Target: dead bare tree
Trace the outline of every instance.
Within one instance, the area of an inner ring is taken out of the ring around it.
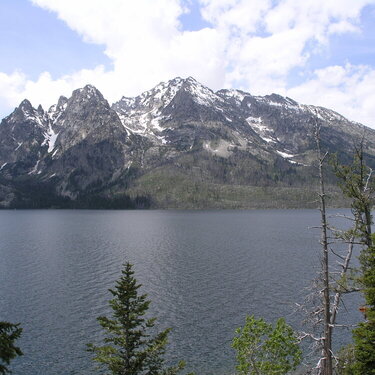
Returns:
[[[355,247],[364,241],[357,241],[359,227],[364,226],[370,231],[366,214],[360,215],[358,211],[352,209],[353,217],[348,217],[352,222],[351,230],[340,230],[331,226],[327,218],[327,197],[325,189],[325,167],[328,157],[328,153],[321,150],[321,126],[315,116],[313,125],[315,132],[319,178],[319,191],[320,229],[321,236],[320,240],[321,248],[321,267],[317,277],[313,282],[312,291],[308,295],[304,304],[299,306],[305,312],[309,326],[309,332],[301,332],[301,339],[309,338],[313,343],[313,349],[320,353],[316,366],[310,370],[310,374],[323,375],[333,375],[334,371],[336,358],[332,350],[333,342],[333,332],[336,327],[348,327],[337,323],[338,312],[344,295],[359,290],[348,282],[350,272],[352,271],[351,262]],[[369,175],[366,183],[360,186],[361,191],[364,195],[368,188]],[[339,241],[339,250],[335,249],[333,245],[337,245]],[[366,180],[361,175],[362,181]],[[346,248],[341,245],[346,244]]]
[[[325,184],[323,170],[324,162],[327,157],[328,153],[326,152],[322,154],[320,139],[320,134],[321,126],[316,121],[315,132],[315,136],[317,147],[317,154],[319,173],[319,180],[320,190],[319,194],[321,221],[321,235],[322,257],[322,288],[323,298],[322,302],[323,306],[323,328],[324,326],[322,341],[322,357],[321,366],[324,370],[323,375],[332,375],[332,336],[331,313],[330,290],[329,256],[328,239],[328,227],[326,209],[326,203]]]

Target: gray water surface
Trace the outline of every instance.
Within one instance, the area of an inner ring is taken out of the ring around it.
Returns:
[[[95,317],[109,314],[108,300],[112,297],[108,291],[119,277],[122,263],[126,261],[133,263],[137,278],[152,302],[150,310],[153,316],[157,316],[160,329],[172,327],[167,357],[172,363],[183,358],[197,374],[229,374],[234,370],[234,353],[230,346],[235,328],[243,324],[246,314],[254,314],[272,321],[283,315],[294,326],[300,320],[293,314],[295,302],[301,302],[307,286],[319,267],[317,232],[308,228],[319,224],[319,213],[315,210],[193,211],[126,211],[42,210],[28,211],[0,211],[0,319],[21,323],[24,330],[20,344],[25,356],[14,361],[11,367],[15,375],[33,375],[100,374],[85,347],[88,342],[99,343],[103,335]],[[359,319],[355,310],[354,317]]]

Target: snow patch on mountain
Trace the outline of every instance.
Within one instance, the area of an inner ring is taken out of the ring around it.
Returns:
[[[40,127],[44,127],[44,124],[39,114],[35,113],[33,114],[29,114],[25,113],[25,119],[37,123]]]
[[[266,142],[269,143],[277,143],[277,139],[274,137],[272,129],[263,124],[263,121],[261,117],[252,117],[250,116],[246,118],[247,122],[258,135],[261,138]]]
[[[49,126],[48,131],[44,133],[44,136],[45,138],[41,146],[48,145],[48,153],[52,152],[55,146],[55,143],[59,133],[55,133],[55,132],[52,128],[51,124],[49,124]]]
[[[240,90],[234,89],[224,89],[216,92],[216,94],[222,97],[224,96],[227,99],[234,99],[235,104],[239,107],[245,97],[250,96],[252,96],[250,94]]]
[[[188,82],[187,89],[193,96],[193,99],[199,104],[205,106],[211,106],[218,102],[223,102],[224,100],[219,96],[213,92],[213,91],[197,82],[197,81],[190,77],[186,80],[187,84]]]
[[[23,142],[18,142],[18,146],[13,150],[16,151],[23,145]]]
[[[225,102],[223,98],[213,92],[213,91],[199,83],[191,77],[184,79],[178,77],[167,82],[162,82],[151,90],[145,92],[134,98],[123,97],[119,102],[113,104],[112,107],[118,115],[120,120],[127,132],[141,135],[147,137],[159,143],[165,144],[167,142],[161,133],[169,128],[162,125],[172,116],[163,114],[164,109],[168,107],[179,92],[182,90],[190,94],[192,98],[197,104],[208,107],[213,107],[218,111],[224,113],[222,106]],[[226,115],[227,121],[232,122],[231,118]]]
[[[151,90],[145,92],[135,98],[122,97],[120,101],[112,105],[112,107],[118,115],[122,124],[128,132],[151,137],[155,140],[164,144],[168,141],[159,134],[166,129],[159,124],[169,118],[162,115],[162,110],[168,106],[182,86],[184,82],[180,77],[168,82],[162,82]]]
[[[61,115],[63,113],[67,106],[67,103],[65,103],[62,107],[58,108],[57,109],[57,105],[55,105],[51,106],[48,112],[48,116],[49,118],[52,122],[56,122]]]
[[[230,96],[235,98],[236,99],[240,102],[242,102],[244,98],[247,95],[243,92],[238,90],[232,89],[231,89],[227,91],[228,95],[226,96]]]
[[[291,159],[295,157],[298,155],[290,153],[290,151],[286,150],[282,151],[278,150],[276,150],[277,154],[281,156],[281,157],[289,162],[289,163],[297,165],[306,166],[308,165],[304,164],[298,162],[294,160]],[[287,151],[289,152],[284,152]]]
[[[318,107],[310,105],[302,105],[303,108],[315,116],[324,121],[334,122],[341,121],[346,121],[345,117],[342,116],[336,112],[332,110],[324,108],[325,107]]]
[[[279,155],[286,159],[294,157],[295,155],[288,153],[280,151],[276,151]]]
[[[80,99],[86,100],[86,99],[88,100],[94,97],[97,98],[102,99],[101,93],[93,86],[91,85],[86,85],[85,87],[78,89],[78,93],[80,94]]]
[[[19,111],[21,111],[22,116],[25,121],[29,121],[34,123],[36,124],[41,128],[45,128],[48,121],[48,118],[44,115],[43,108],[42,110],[41,106],[39,111],[32,107],[29,101],[25,100],[20,104],[19,109]],[[12,114],[10,118],[11,121],[16,121],[16,120]]]
[[[33,174],[37,174],[35,173],[40,174],[41,172],[40,170],[38,173],[38,167],[40,163],[40,160],[38,160],[31,171],[28,173],[29,175]]]
[[[163,82],[158,85],[152,90],[146,92],[147,96],[153,96],[155,100],[160,100],[160,101],[163,105],[165,107],[170,103],[177,93],[181,88],[183,83],[183,81],[180,77],[176,79],[168,82]]]
[[[272,95],[260,96],[256,96],[254,97],[258,103],[261,103],[269,106],[276,107],[280,107],[280,109],[287,109],[293,111],[300,111],[301,107],[298,103],[291,99],[277,94],[270,94]],[[249,107],[251,106],[249,102]]]
[[[57,138],[59,134],[60,133],[55,133],[51,127],[48,136],[49,136],[48,149],[48,153],[52,152],[55,147],[55,143]]]

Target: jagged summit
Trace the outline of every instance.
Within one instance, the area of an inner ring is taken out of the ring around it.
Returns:
[[[63,107],[68,101],[68,100],[69,99],[64,96],[60,96],[58,101],[57,106],[59,108]]]
[[[29,100],[28,99],[24,99],[14,111],[11,115],[12,117],[16,116],[18,118],[22,118],[25,120],[33,119],[35,117],[37,110],[33,108],[33,107]]]
[[[101,92],[94,86],[90,84],[88,84],[82,88],[74,90],[72,94],[71,100],[91,100],[106,101],[103,96]]]
[[[21,110],[28,111],[32,111],[34,109],[32,105],[28,99],[24,99],[20,104],[19,107]]]
[[[42,107],[39,105],[37,109],[33,107],[29,100],[24,99],[19,106],[15,108],[14,112],[5,118],[8,122],[13,123],[19,125],[24,124],[22,125],[35,126],[33,125],[43,128],[47,127],[46,122],[45,113]]]
[[[62,96],[46,113],[40,105],[36,110],[27,99],[22,101],[12,114],[2,120],[0,127],[0,206],[11,206],[15,198],[1,197],[2,191],[13,191],[13,183],[23,180],[23,187],[29,183],[52,192],[59,199],[63,197],[74,201],[100,194],[110,198],[114,194],[148,195],[155,203],[155,207],[163,207],[173,201],[173,207],[179,207],[179,199],[190,199],[189,192],[205,191],[211,197],[218,197],[237,186],[245,187],[256,186],[305,188],[305,184],[311,185],[313,179],[310,168],[315,156],[314,121],[321,122],[324,147],[346,159],[350,157],[351,146],[356,139],[361,139],[366,129],[367,153],[375,165],[375,131],[353,122],[326,108],[300,104],[292,99],[275,94],[256,96],[241,90],[225,89],[214,91],[190,77],[177,77],[161,83],[135,97],[124,97],[110,106],[99,90],[90,84],[73,91],[69,98]],[[170,189],[176,184],[181,190],[176,199]],[[2,190],[1,183],[10,184]]]
[[[217,95],[209,88],[201,84],[192,77],[187,77],[189,78],[185,79],[182,88],[190,92],[194,99],[198,104],[208,106],[212,105],[216,102],[222,99]]]
[[[183,78],[177,77],[166,82],[162,82],[150,90],[144,92],[135,98],[123,97],[111,107],[116,111],[128,132],[133,133],[147,135],[162,143],[167,143],[166,139],[161,133],[167,130],[166,122],[170,124],[176,116],[181,118],[185,113],[190,112],[190,117],[199,116],[199,109],[194,109],[194,106],[203,106],[208,108],[216,103],[222,103],[222,98],[214,93],[214,92],[191,77]]]

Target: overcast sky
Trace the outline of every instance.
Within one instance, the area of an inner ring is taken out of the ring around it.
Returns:
[[[90,83],[96,86],[110,102],[117,101],[123,96],[135,96],[161,82],[174,78],[191,76],[214,90],[225,88],[239,88],[256,95],[275,93],[288,96],[302,103],[321,105],[335,110],[349,118],[375,128],[375,0],[0,0],[0,118],[7,115],[26,97],[36,106],[40,103],[46,108],[55,103],[60,95],[70,96],[72,90]]]

